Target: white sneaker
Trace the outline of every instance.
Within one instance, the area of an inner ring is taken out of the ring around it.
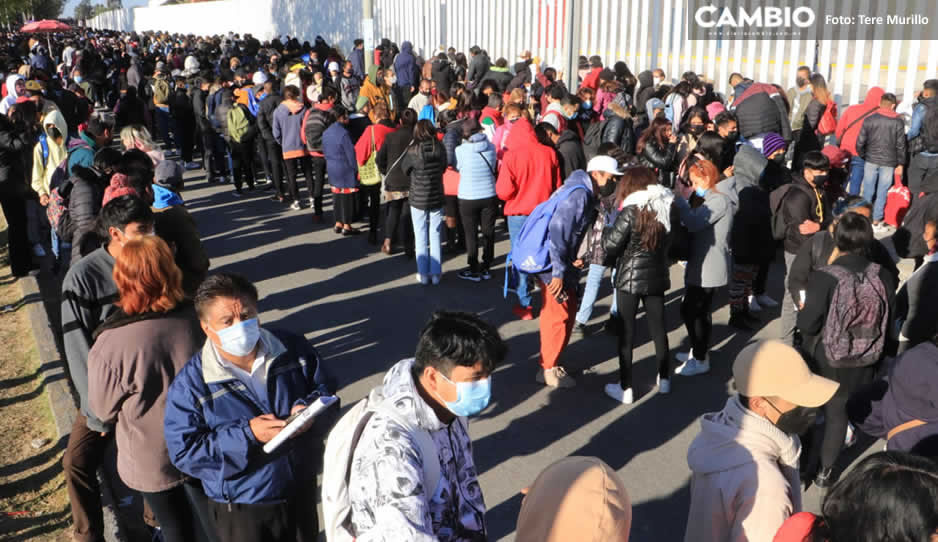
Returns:
[[[428,276],[417,273],[415,276],[416,282],[417,282],[423,285],[428,285],[429,283],[429,278]]]
[[[669,394],[671,390],[670,379],[661,379],[659,375],[657,382],[660,394]]]
[[[777,301],[765,294],[762,294],[755,297],[755,301],[757,301],[762,307],[767,308],[773,308],[778,306],[780,304]]]
[[[755,296],[750,295],[748,299],[749,303],[749,308],[750,312],[761,312],[763,309],[758,300]]]
[[[689,360],[693,358],[692,353],[692,352],[679,352],[675,354],[675,359],[681,363],[685,363]]]
[[[704,374],[710,371],[710,366],[708,360],[701,361],[691,358],[687,362],[680,366],[675,371],[675,373],[684,376],[692,376]]]
[[[632,404],[634,401],[632,388],[625,389],[624,391],[618,383],[610,383],[605,386],[604,390],[607,395],[621,404]]]
[[[431,281],[432,285],[439,285],[441,279],[441,275],[432,275],[431,277]]]

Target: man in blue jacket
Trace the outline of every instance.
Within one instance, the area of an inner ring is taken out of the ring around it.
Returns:
[[[541,369],[536,376],[537,381],[551,387],[575,387],[575,381],[558,362],[560,355],[569,342],[577,310],[576,293],[583,261],[577,259],[578,248],[587,230],[596,218],[595,202],[598,198],[610,196],[615,190],[617,178],[623,174],[614,158],[604,155],[595,157],[589,161],[586,172],[579,170],[573,172],[557,193],[569,193],[558,205],[549,221],[549,247],[551,270],[538,276],[543,297],[540,319]]]
[[[303,337],[284,332],[271,332],[260,328],[257,317],[258,291],[248,280],[236,274],[222,273],[207,277],[193,300],[208,341],[176,377],[168,393],[164,425],[167,445],[171,460],[180,471],[200,480],[209,499],[208,516],[221,542],[315,541],[319,533],[316,511],[316,466],[321,453],[316,428],[294,436],[268,455],[262,449],[285,425],[285,419],[315,401],[319,396],[328,394],[317,352]]]

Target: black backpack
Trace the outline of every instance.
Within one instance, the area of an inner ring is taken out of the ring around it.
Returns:
[[[783,213],[783,203],[793,188],[806,192],[805,188],[793,182],[782,185],[770,193],[770,206],[772,214],[772,219],[771,223],[773,238],[779,241],[786,239],[789,225],[785,221]]]
[[[919,136],[922,140],[923,150],[930,153],[938,153],[938,102],[932,104],[926,105],[926,113],[922,123]]]

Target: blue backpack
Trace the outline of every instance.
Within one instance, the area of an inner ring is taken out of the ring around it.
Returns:
[[[576,184],[571,187],[563,186],[558,190],[546,201],[538,205],[527,218],[518,236],[517,242],[512,245],[510,256],[510,260],[514,268],[523,273],[530,274],[543,273],[551,270],[549,225],[552,217],[558,205],[569,197],[575,190],[580,189],[587,190],[583,184]]]

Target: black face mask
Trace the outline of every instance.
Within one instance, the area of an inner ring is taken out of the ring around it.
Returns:
[[[772,159],[774,162],[780,165],[784,165],[786,162],[786,157],[784,153],[774,156]]]
[[[781,414],[775,425],[778,429],[789,435],[800,435],[806,433],[815,423],[817,416],[817,409],[799,406],[788,412],[782,413],[771,402],[766,401],[777,411]]]
[[[600,195],[604,198],[610,196],[615,192],[616,187],[616,183],[614,178],[608,180],[605,184],[599,187],[599,191]]]
[[[801,88],[804,87],[807,82],[807,80],[801,77],[797,77],[796,79],[796,83],[797,87]]]
[[[815,187],[823,187],[827,181],[829,175],[825,174],[815,175],[813,182]]]
[[[696,136],[702,134],[707,126],[704,125],[688,125],[687,129],[688,133]]]

